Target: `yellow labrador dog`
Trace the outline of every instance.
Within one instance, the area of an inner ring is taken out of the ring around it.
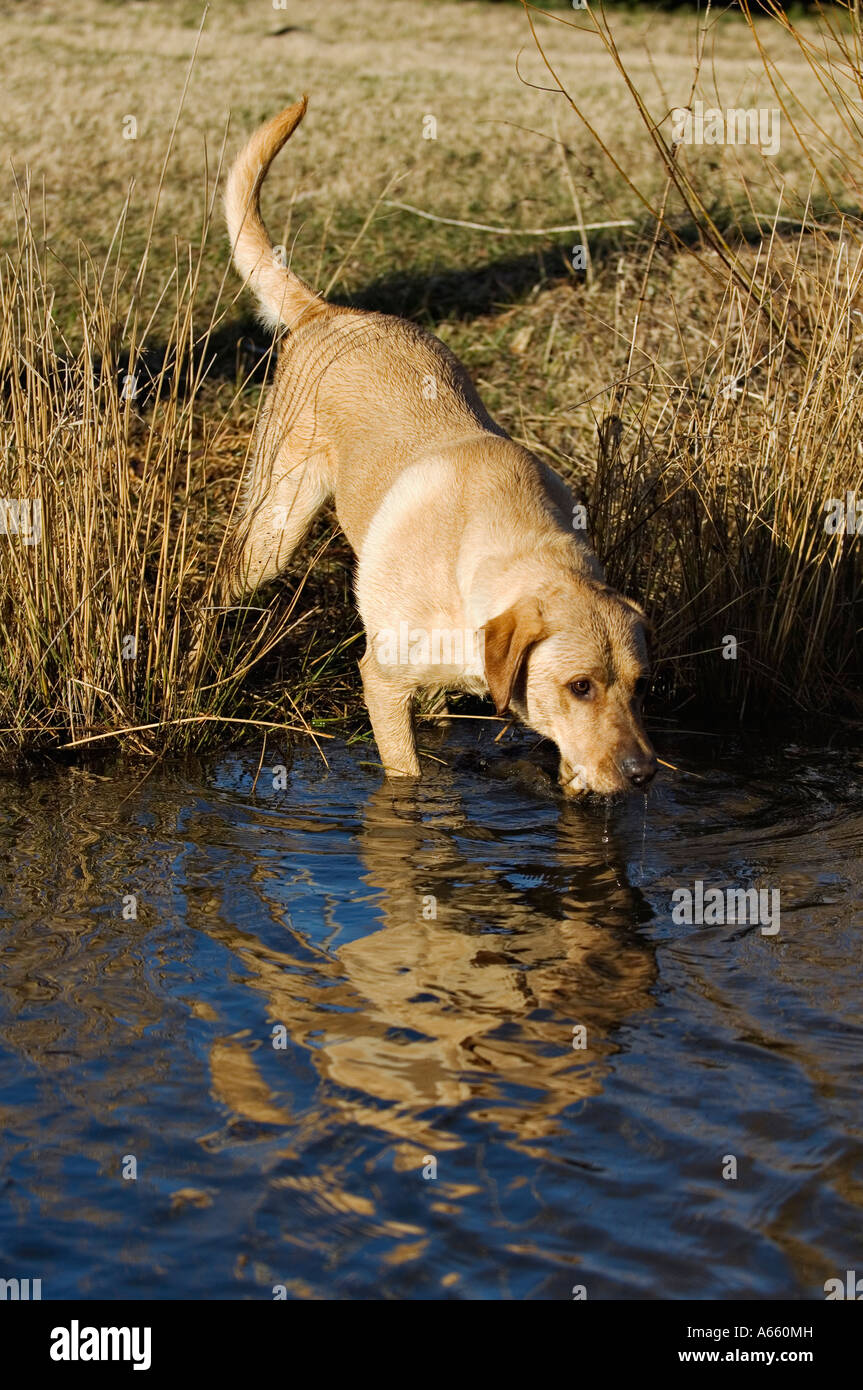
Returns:
[[[365,698],[383,766],[390,776],[417,776],[420,772],[413,725],[413,698],[420,689],[460,689],[492,696],[499,715],[510,710],[560,749],[560,785],[568,797],[646,787],[657,765],[642,723],[641,707],[649,675],[643,610],[607,586],[597,560],[573,528],[574,500],[559,475],[509,437],[487,414],[463,366],[438,339],[407,321],[329,304],[298,278],[272,244],[260,215],[259,196],[269,165],[305,115],[305,97],[259,128],[236,159],[226,185],[226,215],[236,268],[258,298],[264,320],[273,329],[287,329],[262,415],[241,516],[230,537],[223,598],[235,601],[282,571],[328,498],[357,557],[356,595],[368,642],[361,664]]]

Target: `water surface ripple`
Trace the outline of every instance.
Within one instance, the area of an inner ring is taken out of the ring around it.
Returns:
[[[840,750],[790,747],[754,751],[716,740],[677,737],[660,751],[700,776],[666,775],[650,796],[611,809],[563,804],[528,744],[504,751],[464,725],[450,734],[420,788],[382,785],[369,752],[327,745],[328,770],[314,751],[267,753],[253,793],[259,752],[154,770],[68,768],[4,779],[0,808],[0,1277],[42,1278],[43,1298],[271,1298],[277,1284],[292,1298],[570,1298],[578,1285],[592,1298],[823,1298],[823,1281],[863,1267],[860,959],[863,805],[859,762]],[[700,879],[708,885],[780,889],[781,931],[770,938],[754,924],[676,925],[670,895]],[[737,1159],[737,1180],[722,1177],[729,1155]]]

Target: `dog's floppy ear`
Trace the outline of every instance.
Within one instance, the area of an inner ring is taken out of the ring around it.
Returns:
[[[486,623],[483,629],[485,677],[498,714],[503,715],[508,708],[519,672],[530,648],[546,634],[546,630],[539,601],[533,597],[521,600]]]

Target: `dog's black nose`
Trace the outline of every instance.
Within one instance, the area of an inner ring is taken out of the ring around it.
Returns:
[[[640,754],[626,758],[622,764],[622,770],[634,787],[639,788],[647,787],[655,775],[657,768],[657,763],[654,757]]]

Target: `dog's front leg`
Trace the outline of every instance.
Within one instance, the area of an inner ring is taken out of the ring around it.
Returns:
[[[413,720],[413,689],[394,679],[392,673],[381,667],[371,649],[367,649],[360,663],[365,699],[380,757],[387,777],[407,776],[414,777],[421,775],[417,756]]]

